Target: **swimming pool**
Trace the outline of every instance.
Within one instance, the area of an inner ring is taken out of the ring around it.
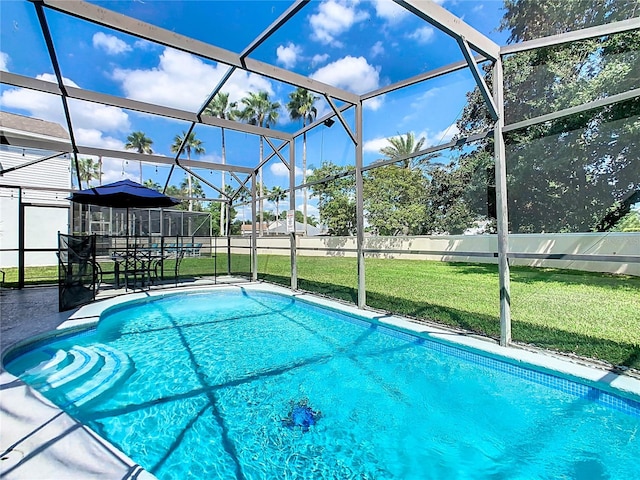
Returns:
[[[95,329],[22,348],[8,355],[7,370],[22,377],[80,421],[93,429],[159,478],[587,478],[627,479],[637,477],[640,448],[640,403],[631,398],[530,369],[442,341],[414,335],[291,297],[253,289],[227,288],[210,292],[161,296],[119,305],[106,311]],[[296,424],[294,410],[303,405],[313,412],[314,425]]]

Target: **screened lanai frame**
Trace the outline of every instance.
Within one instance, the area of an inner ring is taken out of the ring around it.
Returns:
[[[346,174],[355,175],[356,183],[358,307],[366,307],[365,254],[370,251],[364,247],[363,173],[367,170],[398,162],[402,157],[363,166],[363,102],[400,89],[460,70],[469,69],[494,123],[493,128],[480,133],[416,152],[408,158],[440,151],[491,136],[494,141],[500,305],[501,345],[509,345],[511,338],[510,290],[509,258],[516,258],[517,254],[509,252],[506,168],[504,133],[639,97],[640,89],[632,90],[600,100],[507,125],[504,120],[502,57],[514,53],[640,29],[640,17],[501,47],[437,4],[418,0],[392,0],[397,4],[451,37],[458,43],[464,60],[358,95],[287,70],[252,59],[250,54],[304,8],[310,0],[297,0],[239,54],[140,21],[86,2],[58,0],[30,0],[35,8],[57,81],[52,83],[8,72],[1,72],[1,84],[53,94],[61,98],[71,142],[26,139],[3,133],[2,144],[72,154],[78,174],[78,154],[109,157],[171,166],[165,185],[165,190],[176,165],[219,193],[223,199],[205,199],[212,201],[224,201],[228,210],[244,189],[250,193],[252,225],[251,242],[252,280],[257,280],[256,204],[259,200],[256,189],[257,175],[263,165],[276,157],[289,169],[289,210],[296,209],[295,191],[312,186],[311,182],[295,185],[295,139],[330,120],[339,122],[355,146],[355,168]],[[228,70],[196,113],[64,85],[56,51],[47,25],[46,8],[226,65]],[[184,143],[174,158],[158,155],[119,151],[77,145],[67,99],[76,99],[189,122],[188,135],[199,123],[259,136],[272,151],[253,168],[236,165],[180,159]],[[236,70],[242,70],[306,89],[323,96],[332,111],[292,134],[205,115],[203,111]],[[228,172],[240,185],[230,196],[193,171],[193,167]],[[291,288],[297,290],[296,232],[290,234],[291,270]],[[589,260],[640,262],[640,256],[612,257],[604,255],[588,255]],[[492,64],[493,89],[489,90],[479,67],[484,61]],[[355,126],[353,130],[343,115],[344,110],[355,109]],[[584,260],[585,255],[566,254],[561,257],[568,260]],[[543,254],[528,254],[543,258]],[[330,181],[329,177],[316,182]],[[337,107],[336,101],[345,103]]]

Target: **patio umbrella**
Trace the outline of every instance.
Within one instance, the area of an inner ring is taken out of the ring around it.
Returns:
[[[109,184],[78,191],[73,193],[68,199],[76,203],[127,209],[126,233],[128,237],[128,208],[150,208],[169,207],[180,203],[181,201],[127,179]]]

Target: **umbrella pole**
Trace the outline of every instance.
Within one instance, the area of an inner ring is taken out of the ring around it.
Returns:
[[[128,253],[129,247],[129,209],[130,208],[126,207],[125,222],[125,229],[126,243],[126,247]]]

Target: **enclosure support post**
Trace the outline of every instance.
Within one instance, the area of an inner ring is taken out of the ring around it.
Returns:
[[[230,202],[226,202],[225,205],[226,218],[225,216],[226,224],[226,233],[227,255],[227,275],[231,275],[231,225],[232,225],[230,217],[230,206],[231,208]]]
[[[295,196],[295,171],[296,167],[295,156],[295,140],[291,140],[289,143],[289,210],[295,212],[296,207]],[[295,215],[294,217],[294,228],[290,235],[290,250],[291,272],[291,289],[295,291],[298,287],[297,270],[297,248],[295,222]]]
[[[357,227],[357,252],[358,286],[358,307],[363,309],[366,305],[366,292],[365,269],[364,244],[364,218],[363,185],[363,117],[362,100],[356,106],[355,118],[356,126],[356,142],[355,149],[356,157],[355,161],[356,179],[356,205]]]
[[[256,219],[256,172],[253,170],[252,175],[251,189],[252,203],[251,209],[252,215],[251,244],[251,277],[252,281],[257,281],[258,277],[257,258],[257,242]]]
[[[22,188],[18,187],[18,192],[18,288],[20,289],[24,288],[25,282],[25,208],[22,199]]]
[[[493,93],[498,115],[494,128],[495,179],[496,183],[497,223],[500,299],[500,345],[507,346],[511,341],[510,281],[510,276],[508,260],[508,215],[506,169],[506,154],[503,134],[504,120],[504,91],[502,59],[498,58],[495,62],[493,68]]]

